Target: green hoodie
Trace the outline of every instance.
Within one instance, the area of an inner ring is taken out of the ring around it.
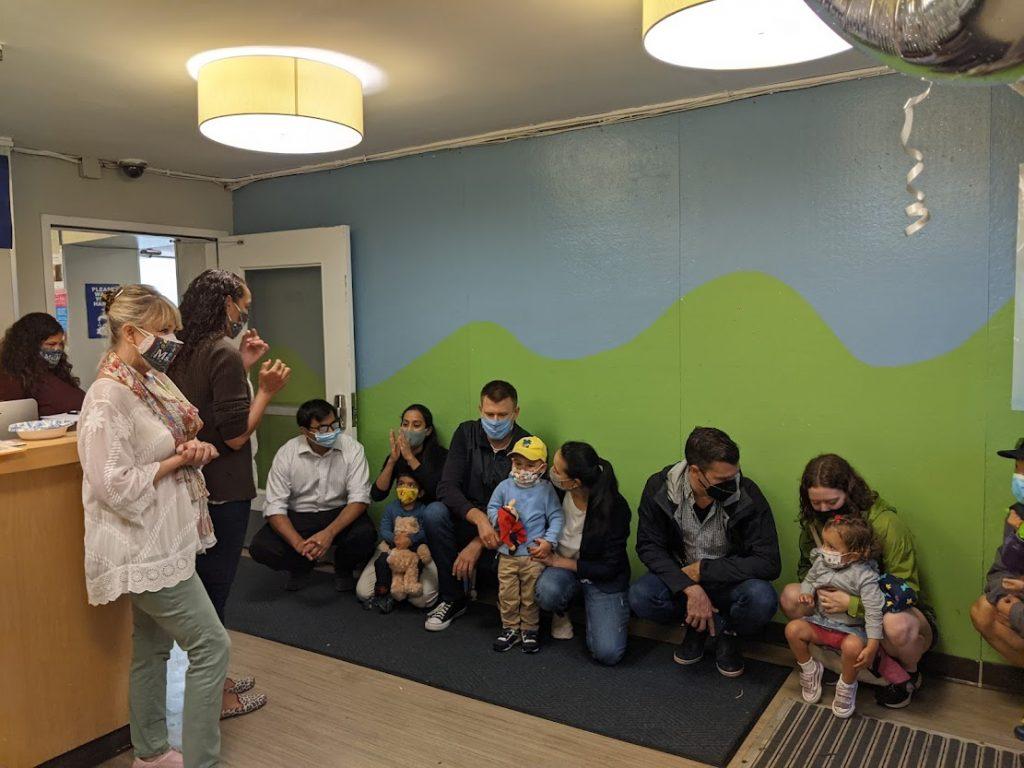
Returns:
[[[898,516],[895,509],[880,496],[868,511],[867,518],[882,548],[882,553],[879,565],[880,571],[902,579],[917,592],[921,604],[928,604],[921,590],[915,553],[913,537],[908,527]],[[800,555],[798,566],[798,579],[802,581],[811,565],[810,552],[816,545],[809,526],[805,524],[801,528],[799,543]],[[860,616],[864,613],[859,596],[851,596],[848,614],[852,616]],[[819,538],[822,530],[816,526]]]

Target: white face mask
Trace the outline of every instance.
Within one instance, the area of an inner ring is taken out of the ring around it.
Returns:
[[[844,554],[832,549],[821,548],[821,555],[826,566],[833,569],[842,569],[846,564],[844,561]]]
[[[543,472],[539,471],[521,470],[513,469],[510,474],[517,486],[525,488],[531,487],[537,484],[542,476]]]

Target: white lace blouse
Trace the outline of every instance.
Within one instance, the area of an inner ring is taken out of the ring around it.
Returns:
[[[78,428],[78,451],[83,470],[83,502],[85,513],[85,565],[88,601],[95,605],[107,603],[126,593],[150,592],[173,586],[190,577],[195,572],[195,555],[201,548],[197,527],[197,502],[192,502],[186,484],[179,482],[173,472],[153,484],[160,462],[176,453],[172,434],[146,404],[121,383],[101,377],[92,384],[85,397]],[[173,384],[162,374],[156,374],[163,385],[176,392]]]

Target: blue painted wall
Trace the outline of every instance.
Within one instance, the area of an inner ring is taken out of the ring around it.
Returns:
[[[1012,296],[1017,164],[1024,159],[1024,100],[1008,89],[938,88],[919,109],[914,142],[926,152],[926,173],[920,178],[935,218],[920,236],[904,237],[905,174],[911,163],[898,144],[902,102],[921,85],[900,75],[764,97],[682,114],[495,146],[465,149],[253,184],[234,193],[235,227],[239,233],[339,224],[352,225],[359,385],[376,385],[469,321],[497,320],[535,351],[556,358],[582,356],[620,345],[647,327],[678,297],[715,277],[738,270],[759,270],[778,276],[808,299],[853,353],[872,365],[898,365],[933,357],[958,346]],[[503,295],[520,296],[519,311],[503,312]],[[396,324],[396,313],[416,320]]]

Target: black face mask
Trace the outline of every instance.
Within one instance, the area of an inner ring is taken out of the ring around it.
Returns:
[[[844,503],[842,506],[836,509],[823,512],[816,512],[817,519],[822,523],[834,517],[842,517],[852,513],[848,503]]]
[[[737,492],[739,488],[739,475],[727,481],[713,485],[708,484],[706,474],[702,473],[702,481],[704,482],[708,496],[715,501],[720,503],[724,503],[733,497]]]

